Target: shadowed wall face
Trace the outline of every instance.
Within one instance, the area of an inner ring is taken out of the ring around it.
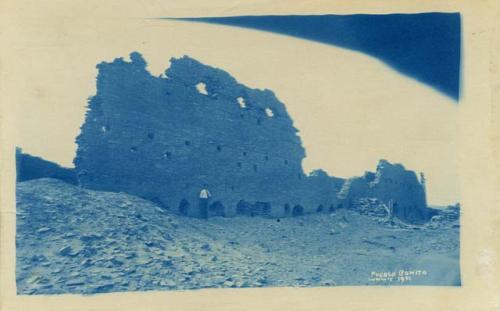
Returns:
[[[368,172],[362,177],[357,177],[346,181],[338,195],[343,205],[349,208],[359,208],[358,204],[360,199],[370,198],[376,199],[389,207],[393,216],[405,221],[416,223],[421,223],[427,221],[431,214],[427,206],[425,188],[425,180],[419,180],[414,172],[406,169],[400,164],[392,164],[385,160],[381,160],[378,165],[375,173]]]
[[[16,148],[16,180],[19,182],[41,178],[52,178],[59,179],[71,184],[78,184],[77,179],[73,169],[62,167],[55,163],[43,159],[39,157],[35,157],[23,152],[21,148]]]
[[[155,77],[146,71],[146,63],[139,53],[131,53],[131,63],[120,58],[111,63],[98,64],[97,94],[90,99],[85,122],[77,139],[78,149],[74,163],[82,186],[94,189],[125,192],[141,196],[188,215],[199,217],[198,198],[201,189],[208,188],[212,195],[210,202],[214,214],[222,214],[220,204],[226,207],[226,215],[234,214],[239,201],[269,203],[277,215],[283,214],[285,204],[308,206],[314,210],[319,204],[330,205],[342,180],[325,175],[308,177],[304,174],[302,167],[305,151],[285,107],[270,90],[254,90],[242,85],[224,71],[206,66],[188,57],[171,60],[171,66],[163,76]],[[319,177],[323,180],[324,188],[312,189]]]

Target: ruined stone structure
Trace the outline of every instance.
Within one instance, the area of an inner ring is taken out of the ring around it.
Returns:
[[[338,195],[338,207],[357,209],[361,200],[368,198],[376,199],[386,205],[393,216],[405,221],[416,223],[424,222],[429,219],[431,213],[427,206],[425,190],[425,181],[423,177],[419,181],[415,172],[405,169],[403,165],[399,164],[392,164],[385,160],[381,160],[378,165],[375,173],[371,172],[366,172],[364,176],[347,179]]]
[[[110,63],[98,64],[97,94],[90,99],[85,122],[77,139],[78,151],[74,161],[79,183],[86,188],[134,194],[150,200],[183,215],[195,217],[240,215],[270,217],[298,216],[313,212],[331,212],[338,208],[355,208],[360,199],[373,198],[391,210],[391,216],[412,222],[421,222],[428,218],[424,183],[420,182],[414,172],[406,170],[402,165],[381,160],[375,173],[368,172],[364,176],[346,180],[329,176],[321,169],[306,175],[301,167],[305,152],[297,131],[283,104],[276,98],[272,91],[252,89],[240,84],[224,71],[204,65],[188,57],[173,59],[165,77],[154,77],[146,69],[146,63],[139,53],[131,53],[129,62],[119,58]],[[212,195],[208,204],[200,204],[199,193],[206,187]]]
[[[129,193],[143,197],[187,216],[199,217],[203,214],[198,204],[200,190],[206,186],[212,195],[207,214],[225,216],[244,215],[278,217],[289,216],[335,208],[337,200],[336,196],[343,183],[342,179],[329,176],[321,170],[307,176],[302,168],[305,151],[285,107],[270,90],[252,89],[240,84],[226,72],[202,64],[188,57],[173,59],[165,77],[154,77],[146,69],[146,63],[139,53],[131,53],[129,62],[119,58],[110,63],[98,64],[97,93],[89,101],[85,122],[77,139],[78,149],[74,162],[80,184],[86,188]]]

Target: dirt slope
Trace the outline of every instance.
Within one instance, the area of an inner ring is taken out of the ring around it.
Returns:
[[[324,213],[284,219],[269,219],[248,217],[199,219],[180,217],[162,209],[153,203],[122,193],[90,191],[53,179],[39,179],[17,183],[17,286],[19,294],[95,293],[115,291],[190,289],[218,287],[309,286],[351,285],[382,285],[419,284],[456,285],[460,283],[459,268],[459,221],[439,218],[425,226],[412,226],[390,223],[383,219],[345,210],[330,214]],[[413,276],[402,284],[400,280],[374,280],[372,272],[399,272],[399,270],[411,271],[426,270],[426,276]]]

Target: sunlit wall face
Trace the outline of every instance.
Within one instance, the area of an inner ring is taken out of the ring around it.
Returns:
[[[71,167],[76,148],[74,140],[84,119],[87,98],[95,93],[96,64],[102,61],[110,61],[117,57],[125,57],[132,51],[139,51],[144,55],[151,73],[160,76],[169,65],[169,59],[186,54],[206,64],[226,70],[240,82],[250,87],[271,89],[286,106],[299,131],[308,155],[303,164],[306,171],[321,167],[332,175],[343,177],[361,175],[366,170],[374,170],[378,160],[384,158],[390,161],[403,163],[407,168],[424,172],[427,178],[428,201],[432,204],[450,204],[458,201],[458,117],[460,105],[435,90],[397,72],[375,59],[360,53],[299,39],[268,33],[231,27],[174,21],[135,19],[109,21],[100,25],[99,19],[40,24],[36,22],[26,25],[15,48],[19,56],[6,66],[12,74],[5,83],[21,85],[25,92],[8,95],[17,104],[12,106],[13,115],[17,118],[17,144],[27,152]]]

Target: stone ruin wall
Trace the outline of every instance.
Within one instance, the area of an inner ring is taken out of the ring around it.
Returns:
[[[371,172],[367,172],[363,177],[356,177],[346,181],[338,195],[339,200],[338,207],[357,208],[356,204],[360,199],[367,198],[374,198],[387,205],[392,205],[393,211],[393,216],[405,221],[416,223],[421,223],[427,221],[430,216],[430,211],[427,206],[425,190],[425,184],[417,178],[415,172],[406,169],[400,164],[392,164],[385,160],[381,160],[378,165],[375,173]]]
[[[132,53],[130,62],[120,59],[98,65],[97,92],[89,101],[85,122],[77,139],[78,151],[74,161],[80,184],[91,189],[130,193],[153,201],[165,207],[189,216],[199,217],[198,196],[205,183],[212,195],[211,215],[234,216],[237,211],[242,214],[260,214],[278,217],[331,209],[337,204],[337,193],[343,183],[342,179],[327,176],[324,172],[318,171],[310,176],[305,175],[301,166],[305,152],[293,123],[284,106],[271,91],[251,89],[240,84],[226,72],[204,65],[188,57],[173,59],[165,77],[153,77],[146,69],[146,63],[140,54]]]

